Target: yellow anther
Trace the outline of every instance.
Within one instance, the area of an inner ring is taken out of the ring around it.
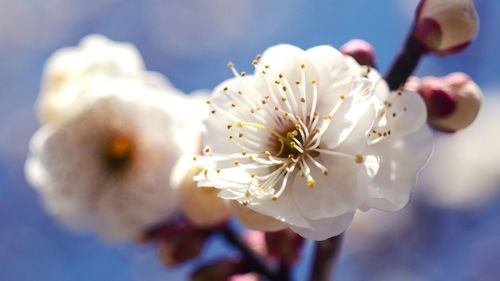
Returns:
[[[227,65],[227,67],[231,69],[232,68],[234,67],[234,64],[231,62],[230,61]]]
[[[311,83],[312,84],[316,84],[318,82],[316,80],[312,80]]]
[[[325,120],[330,120],[333,118],[329,115],[324,115],[323,118]]]
[[[211,100],[207,100],[206,103],[208,104],[212,104],[212,101]]]
[[[311,178],[307,180],[307,186],[310,188],[314,188],[316,183],[314,179]]]
[[[362,163],[363,163],[364,159],[363,155],[358,154],[358,155],[355,156],[355,162],[359,164]]]
[[[250,191],[248,189],[245,193],[245,197],[249,198],[251,195]]]
[[[264,153],[267,157],[271,157],[272,155],[270,151],[265,151]]]
[[[219,173],[221,172],[221,169],[220,168],[216,168],[216,172]]]
[[[323,175],[326,175],[324,176],[328,175],[329,171],[328,173],[328,170],[322,170]]]
[[[300,67],[302,69],[306,68],[305,67],[305,64],[301,64]]]
[[[256,175],[256,173],[251,173],[251,177],[254,178]]]
[[[228,124],[226,127],[228,128],[226,129],[231,129],[232,128],[232,124]]]
[[[235,166],[237,166],[241,163],[237,160],[233,160],[235,161],[233,162]]]

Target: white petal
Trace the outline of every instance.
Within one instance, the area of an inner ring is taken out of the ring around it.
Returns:
[[[402,91],[400,92],[393,92],[386,101],[392,105],[386,108],[386,118],[382,123],[383,126],[375,129],[379,131],[386,132],[390,130],[392,136],[404,136],[412,133],[419,129],[427,121],[427,111],[425,103],[418,93],[407,91]],[[375,139],[375,141],[379,141],[381,139]]]
[[[418,174],[425,164],[432,150],[432,135],[428,126],[424,126],[414,133],[400,138],[389,138],[382,142],[372,145],[371,148],[380,158],[380,167],[377,175],[369,186],[369,197],[366,206],[390,211],[395,211],[404,207],[408,202],[411,190],[415,186]]]
[[[333,167],[327,176],[323,175],[318,169],[311,169],[311,176],[316,180],[316,185],[313,189],[308,187],[304,178],[297,177],[293,185],[288,187],[292,190],[292,194],[294,203],[303,215],[309,220],[314,220],[342,215],[342,214],[355,211],[363,199],[362,195],[357,187],[357,175],[360,166],[355,164],[351,159],[343,159],[338,162],[344,161],[339,168]],[[347,165],[352,169],[346,169]]]
[[[313,228],[306,228],[292,225],[290,228],[304,238],[319,241],[325,240],[332,237],[339,235],[345,231],[350,225],[352,221],[354,216],[354,212],[350,213],[347,213],[336,217],[317,220],[313,222]]]

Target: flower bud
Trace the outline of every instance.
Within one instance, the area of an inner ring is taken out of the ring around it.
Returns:
[[[265,239],[269,255],[280,259],[280,261],[288,266],[291,266],[297,262],[299,258],[299,253],[304,242],[304,238],[303,238],[294,232],[289,229],[285,229],[280,231],[274,232],[265,232]]]
[[[405,88],[418,91],[425,101],[428,109],[428,122],[436,129],[446,132],[453,132],[467,127],[474,121],[478,113],[481,103],[482,93],[479,87],[465,73],[453,73],[447,76],[439,78],[435,77],[425,77],[419,80],[415,79],[410,79]]]
[[[273,231],[282,230],[288,226],[283,222],[268,216],[261,214],[250,209],[235,201],[229,201],[229,208],[234,216],[238,218],[240,222],[248,228],[253,230],[266,231]]]
[[[343,45],[339,50],[344,54],[352,57],[361,65],[365,65],[375,67],[375,60],[374,49],[372,45],[366,41],[359,39],[352,39]]]
[[[424,45],[432,52],[439,55],[445,55],[457,53],[466,48],[475,37],[479,27],[478,17],[472,0],[421,0],[416,12],[413,36]]]
[[[217,196],[218,190],[214,188],[204,187],[197,187],[197,183],[193,181],[193,177],[201,172],[203,168],[196,166],[192,159],[188,157],[186,157],[179,160],[176,164],[173,171],[171,185],[179,191],[180,208],[185,215],[192,224],[199,227],[208,227],[220,224],[229,218],[230,213],[224,201]]]
[[[171,266],[177,265],[183,263],[199,256],[206,240],[210,235],[210,233],[206,231],[199,231],[191,227],[174,224],[161,229],[159,245],[159,254],[160,258],[166,265]]]
[[[265,237],[264,233],[260,231],[248,230],[244,232],[243,231],[242,237],[243,239],[249,247],[257,253],[263,256],[267,255],[267,250]]]

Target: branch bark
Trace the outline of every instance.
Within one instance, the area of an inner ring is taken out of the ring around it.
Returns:
[[[390,90],[396,90],[403,86],[407,79],[415,70],[422,56],[428,52],[428,49],[413,36],[414,28],[413,26],[408,35],[402,49],[396,58],[391,67],[384,78],[387,82]]]
[[[342,234],[323,241],[316,242],[316,246],[315,253],[310,281],[325,281],[332,280],[336,260],[340,252],[342,239]]]
[[[265,261],[246,245],[232,229],[227,226],[222,232],[226,240],[230,243],[241,252],[244,257],[249,263],[253,271],[260,274],[265,277],[269,280],[276,281],[289,281],[289,272],[276,272],[268,266]]]

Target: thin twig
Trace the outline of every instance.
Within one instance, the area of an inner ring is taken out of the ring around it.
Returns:
[[[396,90],[400,88],[405,83],[407,79],[415,70],[422,56],[428,52],[428,49],[415,38],[413,34],[414,29],[413,27],[407,37],[402,49],[390,68],[385,77],[385,81],[386,80],[391,91],[392,90]]]
[[[332,275],[334,271],[335,266],[335,262],[340,252],[342,239],[342,234],[323,241],[316,242],[316,246],[315,253],[310,281],[325,281],[332,280]]]
[[[221,231],[222,232],[226,240],[239,250],[245,258],[249,263],[253,271],[262,275],[268,279],[274,281],[288,281],[288,273],[286,274],[276,272],[269,267],[254,251],[247,246],[231,228],[227,227]]]

